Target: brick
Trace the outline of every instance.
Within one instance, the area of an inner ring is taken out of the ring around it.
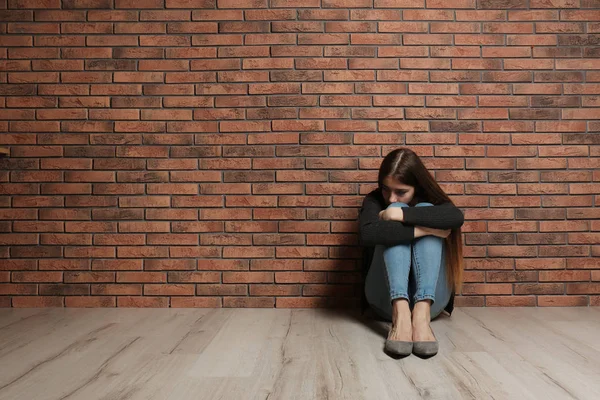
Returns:
[[[114,272],[64,272],[64,283],[86,283],[111,282],[115,282],[115,277]]]
[[[540,295],[538,298],[538,306],[543,307],[564,307],[575,306],[579,307],[588,305],[588,296],[544,296]]]
[[[565,289],[564,287],[564,283],[519,283],[515,285],[514,290],[515,294],[563,294]]]
[[[57,307],[63,307],[64,298],[60,296],[15,296],[12,300],[12,306],[15,308],[34,308]]]
[[[56,9],[61,8],[60,0],[11,0],[7,3],[9,3],[9,8],[14,9],[43,9],[54,8]]]
[[[117,296],[117,307],[134,308],[162,308],[169,307],[169,297],[144,297],[122,296]]]
[[[142,295],[142,284],[91,284],[91,295],[115,295],[119,296],[124,295]]]
[[[486,298],[485,305],[489,307],[534,307],[536,304],[536,300],[535,296],[488,296]]]
[[[540,281],[590,281],[590,271],[573,271],[540,271]]]
[[[329,22],[325,23],[325,31],[328,32],[376,32],[376,24],[372,22],[362,22],[354,21],[352,22]],[[316,31],[321,31],[320,29]]]
[[[87,296],[83,297],[65,297],[65,307],[89,308],[108,307],[116,307],[116,298],[113,296]]]
[[[108,0],[63,0],[63,8],[67,9],[88,8],[110,8],[112,5],[112,1]]]
[[[452,35],[446,34],[403,34],[403,44],[406,45],[452,45]],[[459,42],[455,44],[460,44]]]
[[[567,283],[567,294],[600,294],[600,283]]]
[[[217,0],[165,0],[165,7],[168,8],[214,8]]]
[[[348,10],[337,10],[331,9],[329,10],[298,10],[298,19],[301,20],[348,20],[348,16],[349,14]]]
[[[578,0],[532,0],[530,6],[532,8],[560,8],[558,9],[567,8],[579,8],[580,5]]]
[[[463,284],[462,294],[469,295],[478,294],[493,295],[508,294],[512,294],[512,284]]]
[[[221,298],[217,297],[187,298],[189,297],[180,297],[176,298],[171,298],[171,308],[218,308],[222,306],[222,302]],[[201,295],[204,293],[199,293],[197,294]]]
[[[272,28],[273,32],[323,32],[323,24],[319,22],[272,22]],[[346,30],[340,30],[340,28],[335,28],[327,30],[330,32],[343,32]],[[268,27],[263,31],[268,32]]]
[[[59,295],[70,296],[90,295],[90,285],[86,284],[39,284],[39,295],[45,296],[46,295],[61,296]]]
[[[477,7],[481,9],[505,9],[505,8],[509,9],[528,8],[527,0],[477,0]]]
[[[382,106],[386,105],[391,106],[424,106],[425,102],[424,96],[373,96],[373,102],[375,106]]]
[[[452,11],[444,10],[403,10],[403,16],[404,20],[452,20],[453,16]]]
[[[461,9],[466,8],[466,9],[471,8],[476,8],[476,0],[454,0],[450,5],[448,2],[441,0],[427,0],[425,5],[429,8],[457,8]]]
[[[142,10],[139,17],[140,21],[145,21],[149,20],[154,21],[169,21],[190,20],[191,14],[189,10],[173,10],[151,11]],[[117,15],[123,15],[123,17],[118,20],[126,20],[130,18],[123,18],[125,17],[131,15],[133,20],[137,20],[137,14],[129,11],[124,11]],[[114,15],[115,13],[111,14]]]
[[[63,276],[63,272],[12,272],[12,282],[18,283],[19,282],[28,282],[32,283],[43,282],[62,282]]]

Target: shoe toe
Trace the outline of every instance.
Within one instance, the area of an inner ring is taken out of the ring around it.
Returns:
[[[439,350],[439,345],[437,341],[428,342],[415,342],[413,345],[413,354],[424,357],[430,357],[436,355]]]
[[[386,341],[385,348],[388,352],[398,356],[407,356],[411,354],[413,350],[413,342],[407,341],[399,341],[387,339]]]

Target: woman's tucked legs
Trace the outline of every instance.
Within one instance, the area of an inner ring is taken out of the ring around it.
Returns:
[[[410,243],[386,247],[381,245],[376,246],[373,262],[366,280],[366,292],[367,298],[376,312],[393,323],[393,327],[390,333],[390,339],[408,341],[412,340],[421,341],[435,340],[429,327],[429,321],[439,315],[448,303],[451,292],[446,283],[446,277],[443,239],[429,235],[417,238]],[[388,207],[409,207],[404,203],[393,203]],[[415,206],[430,206],[432,203],[420,203]],[[382,282],[388,285],[384,290],[381,286]]]

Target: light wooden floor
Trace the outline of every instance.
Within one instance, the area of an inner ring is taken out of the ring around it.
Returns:
[[[600,308],[458,308],[451,317],[443,315],[431,323],[440,343],[440,354],[425,361],[413,356],[398,361],[382,352],[389,324],[359,316],[358,311],[329,309],[101,309],[48,308],[44,309],[0,309],[0,399],[46,400],[63,399],[226,399],[238,400],[255,399],[480,399],[600,399]]]

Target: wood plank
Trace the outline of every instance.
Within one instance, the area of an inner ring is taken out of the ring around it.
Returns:
[[[440,354],[426,361],[413,356],[397,361],[382,352],[390,323],[365,318],[355,311],[318,309],[137,309],[133,308],[83,309],[0,309],[0,399],[20,398],[33,399],[61,398],[194,399],[237,398],[260,399],[300,399],[317,398],[346,399],[387,399],[410,398],[448,399],[483,398],[506,399],[567,399],[600,398],[600,349],[596,338],[600,323],[598,310],[591,308],[457,308],[451,317],[444,315],[431,322],[440,343]]]

